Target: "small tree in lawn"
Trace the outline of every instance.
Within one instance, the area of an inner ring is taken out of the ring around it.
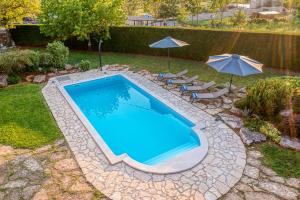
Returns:
[[[42,23],[41,30],[45,35],[61,40],[65,40],[71,37],[75,37],[80,40],[88,40],[88,48],[91,49],[91,35],[95,33],[95,34],[99,34],[103,37],[107,37],[109,32],[109,26],[114,25],[119,25],[124,23],[125,17],[123,6],[125,0],[63,0],[65,1],[57,0],[43,0],[42,5],[42,13],[40,16],[40,22]],[[99,38],[99,43],[101,40]]]
[[[227,5],[232,1],[230,0],[212,0],[212,7],[213,9],[217,9],[219,11],[220,15],[221,25],[223,22],[223,17],[225,10],[226,12]]]
[[[40,0],[0,0],[0,28],[3,27],[7,29],[9,29],[14,28],[16,23],[22,23],[24,18],[27,17],[35,17],[40,11]]]

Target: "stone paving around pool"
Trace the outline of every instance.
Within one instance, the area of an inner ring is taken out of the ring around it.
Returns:
[[[246,154],[244,145],[236,133],[220,120],[216,120],[214,117],[184,100],[179,96],[170,92],[142,75],[128,71],[123,71],[126,75],[151,91],[158,96],[164,99],[179,110],[186,112],[194,118],[201,120],[206,127],[204,131],[207,137],[209,145],[208,154],[201,163],[189,170],[180,173],[163,175],[159,175],[142,172],[134,169],[122,162],[114,165],[110,164],[94,141],[89,133],[75,114],[58,89],[56,83],[51,79],[43,89],[43,94],[58,125],[62,131],[79,165],[88,181],[103,194],[112,199],[198,199],[216,199],[227,193],[241,178],[246,162]],[[68,75],[64,82],[73,82],[103,76],[103,72],[92,70],[87,72]],[[110,71],[104,71],[108,74],[117,73]]]

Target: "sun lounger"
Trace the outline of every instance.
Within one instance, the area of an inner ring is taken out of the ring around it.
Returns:
[[[191,101],[193,102],[197,100],[211,99],[215,99],[220,97],[225,94],[229,93],[229,89],[227,88],[223,88],[225,89],[221,89],[215,92],[207,93],[192,93],[191,97]]]
[[[190,84],[194,82],[194,81],[198,79],[198,75],[196,75],[188,79],[174,79],[176,80],[169,79],[167,80],[167,84],[171,85],[172,84]]]
[[[160,73],[157,78],[158,80],[171,79],[182,77],[184,75],[189,71],[185,69],[186,70],[184,70],[180,72],[175,74],[171,73]]]
[[[193,86],[183,85],[181,86],[180,91],[182,92],[182,96],[185,93],[189,92],[193,92],[198,91],[205,90],[215,85],[216,83],[214,81],[210,81],[212,82],[205,83],[201,85],[191,85]]]

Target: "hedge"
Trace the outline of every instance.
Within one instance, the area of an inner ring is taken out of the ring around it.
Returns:
[[[265,64],[265,66],[283,69],[288,69],[296,71],[300,71],[300,35],[269,33],[240,32],[234,31],[227,31],[205,30],[198,29],[155,27],[111,27],[110,31],[111,39],[105,41],[103,47],[104,51],[108,51],[128,53],[144,54],[151,55],[166,55],[166,50],[162,49],[151,49],[148,45],[164,37],[169,36],[188,42],[191,45],[181,48],[173,49],[170,51],[172,57],[176,57],[203,61],[207,60],[208,56],[225,53],[236,53],[248,56]],[[44,45],[49,38],[44,37],[39,33],[38,26],[19,26],[11,31],[13,38],[17,45],[37,45],[40,39],[40,45]],[[66,45],[73,49],[87,49],[87,42],[78,41],[75,39],[66,41]],[[96,41],[93,41],[93,47],[97,47]],[[25,39],[32,37],[30,40]]]

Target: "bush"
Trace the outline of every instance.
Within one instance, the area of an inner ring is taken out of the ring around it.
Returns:
[[[234,26],[239,26],[245,24],[247,21],[247,17],[246,13],[242,10],[237,11],[239,12],[235,12],[233,16],[232,16],[230,20]]]
[[[49,72],[52,66],[51,63],[53,62],[51,62],[53,59],[50,53],[44,52],[40,52],[39,55],[39,67],[43,69],[41,70],[47,72],[48,70]]]
[[[281,138],[281,134],[280,131],[276,130],[278,129],[274,127],[275,126],[270,123],[266,122],[260,127],[259,132],[265,135],[273,141],[277,143],[280,143]]]
[[[67,62],[69,54],[69,50],[63,43],[59,41],[54,41],[56,42],[48,43],[46,50],[46,53],[50,54],[48,55],[44,55],[46,59],[50,59],[45,63],[49,62],[50,65],[55,68],[60,69],[64,69],[64,64]]]
[[[89,70],[91,65],[90,61],[86,60],[81,60],[80,64],[79,65],[80,70],[83,71],[88,71]]]
[[[280,131],[270,123],[259,119],[257,118],[246,118],[248,119],[244,119],[244,125],[251,131],[259,132],[267,136],[268,138],[277,143],[279,143],[281,139],[281,135]]]
[[[0,54],[0,73],[7,73],[5,74],[13,73],[17,73],[27,71],[34,71],[38,68],[39,58],[38,53],[34,51],[30,50],[12,50],[14,51],[10,51]]]
[[[8,84],[15,84],[19,83],[21,79],[20,76],[16,75],[18,74],[12,73],[8,75],[7,80]]]
[[[268,19],[260,18],[252,18],[249,22],[249,23],[256,24],[268,24],[270,21]]]
[[[247,90],[246,102],[246,106],[249,110],[251,114],[256,114],[260,116],[269,120],[276,118],[281,110],[285,109],[287,105],[291,102],[291,95],[292,89],[290,85],[287,81],[282,80],[278,79],[268,79],[264,80],[260,80],[255,84]]]

